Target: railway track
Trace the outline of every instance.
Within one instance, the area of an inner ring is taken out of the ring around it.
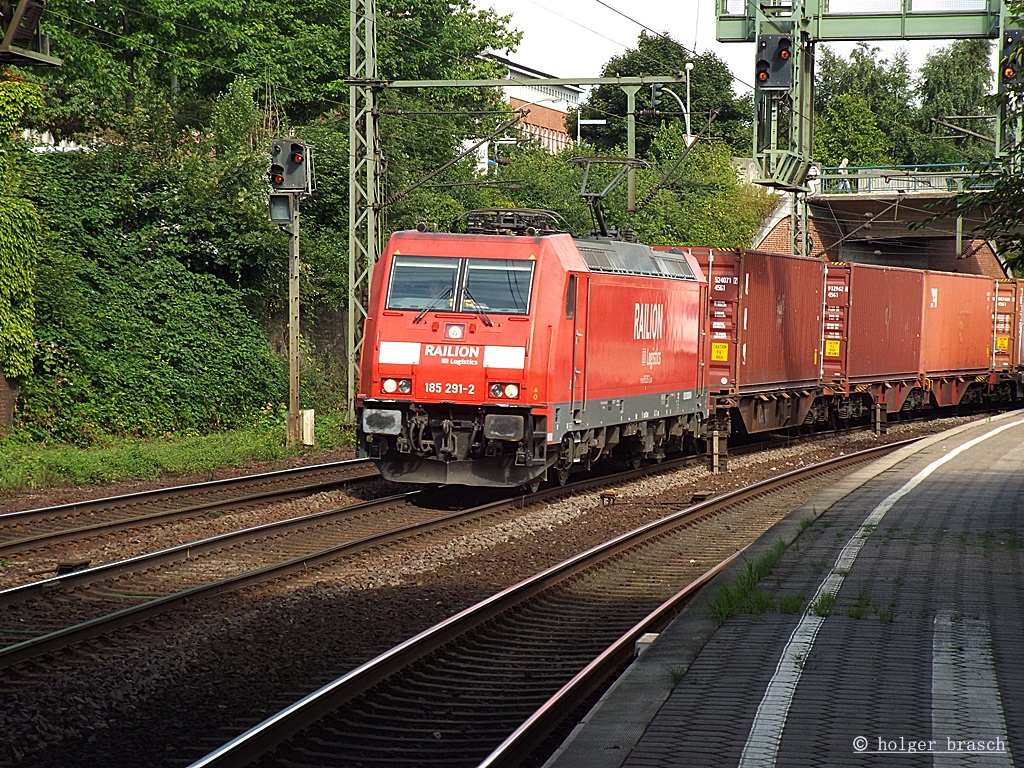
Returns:
[[[0,670],[154,617],[185,603],[315,568],[393,541],[413,539],[434,530],[473,522],[485,526],[487,515],[500,515],[520,500],[505,498],[442,513],[430,490],[411,492],[235,531],[0,591],[0,606],[8,620],[0,630]],[[610,479],[592,479],[535,494],[534,499],[555,498]],[[615,479],[634,478],[651,471],[646,469],[612,475]],[[667,469],[696,460],[691,458],[666,463],[658,469]]]
[[[166,521],[215,512],[229,508],[306,495],[313,492],[380,477],[369,460],[352,460],[141,492],[62,505],[0,514],[0,555],[43,549],[64,541],[75,541]]]
[[[230,508],[300,497],[321,490],[380,477],[372,462],[360,459],[277,471],[143,491],[139,493],[0,514],[0,555],[43,550],[61,542],[80,541],[90,537],[107,536],[114,532],[192,516],[214,513]]]
[[[711,560],[725,562],[752,539],[742,524],[761,499],[823,472],[840,472],[900,446],[892,444],[777,477],[686,509],[585,552],[493,596],[431,628],[329,684],[194,763],[193,768],[255,764],[266,766],[391,765],[499,766],[517,764],[629,658],[632,637],[656,629],[717,570],[693,565],[694,544]],[[716,540],[703,534],[705,524],[729,515],[734,539]]]

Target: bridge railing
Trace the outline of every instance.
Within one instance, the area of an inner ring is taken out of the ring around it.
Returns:
[[[979,166],[972,164],[932,164],[889,166],[873,166],[823,167],[812,194],[834,195],[853,194],[883,194],[897,192],[957,193],[961,191],[991,188],[995,179],[985,178],[988,167],[995,169],[995,164]]]

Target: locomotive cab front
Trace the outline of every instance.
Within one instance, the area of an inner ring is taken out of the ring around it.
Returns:
[[[540,302],[538,257],[544,237],[517,238],[396,232],[375,272],[361,368],[357,450],[360,456],[373,458],[384,476],[395,481],[507,486],[529,483],[547,470],[546,363],[536,366],[535,309]]]

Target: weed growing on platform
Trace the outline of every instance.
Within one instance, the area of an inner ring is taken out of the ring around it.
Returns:
[[[885,608],[876,607],[875,609],[880,621],[884,623],[892,623],[895,618],[895,602],[890,602]]]
[[[687,667],[683,665],[673,665],[668,668],[673,687],[679,684],[683,679],[687,671]]]
[[[848,616],[855,619],[861,619],[866,613],[871,601],[871,596],[870,589],[865,585],[861,585],[858,592],[854,605],[849,608],[847,612]]]
[[[753,596],[754,588],[760,580],[770,573],[786,549],[786,543],[782,540],[777,540],[770,548],[754,561],[743,559],[744,568],[733,584],[721,587],[710,600],[709,607],[720,623],[724,623],[729,617],[737,615],[741,611],[759,614],[768,609],[763,596],[768,596],[761,590],[757,590],[761,595]]]
[[[806,595],[801,592],[781,595],[778,600],[778,609],[780,613],[789,614],[799,614],[803,612],[806,599]]]
[[[836,602],[836,595],[829,593],[822,593],[812,604],[810,610],[812,613],[820,617],[826,617],[831,614]]]

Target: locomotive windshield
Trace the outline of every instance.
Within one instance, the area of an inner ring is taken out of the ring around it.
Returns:
[[[534,261],[494,260],[482,260],[468,260],[460,307],[464,312],[472,312],[482,309],[489,312],[508,314],[527,314]]]
[[[423,310],[431,306],[440,309],[449,309],[453,306],[452,299],[461,261],[453,258],[419,257],[396,256],[393,263],[387,305],[389,309]]]
[[[468,259],[396,255],[393,262],[388,293],[387,308],[398,310],[436,310],[449,311],[455,306],[459,312],[475,313],[527,314],[534,267],[535,262],[503,259]]]

